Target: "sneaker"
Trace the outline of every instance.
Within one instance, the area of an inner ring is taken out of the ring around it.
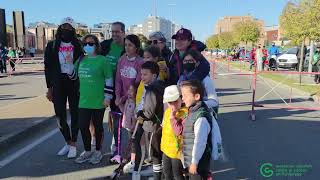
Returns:
[[[57,154],[58,156],[62,156],[66,155],[69,151],[69,146],[67,143]]]
[[[81,163],[88,161],[89,161],[92,155],[92,152],[90,151],[85,151],[83,152],[82,152],[80,156],[77,158],[76,158],[75,162],[80,164]]]
[[[135,163],[131,161],[129,162],[123,167],[123,171],[125,174],[129,173],[133,173],[135,164]]]
[[[144,160],[144,162],[147,166],[152,165],[152,159],[151,158],[147,158],[149,159]]]
[[[100,163],[101,160],[103,156],[102,155],[101,151],[97,151],[93,152],[91,157],[90,160],[91,165],[92,164],[96,164]]]
[[[77,155],[77,148],[74,146],[69,146],[69,151],[67,157],[70,158],[75,158]]]
[[[133,171],[132,176],[132,180],[140,180],[141,179],[141,175],[136,171]]]

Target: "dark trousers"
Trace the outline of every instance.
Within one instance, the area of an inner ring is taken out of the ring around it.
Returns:
[[[141,162],[141,155],[142,157],[140,142],[144,132],[143,127],[142,129],[143,124],[139,124],[137,128],[136,134],[135,134],[133,142],[133,153],[135,153],[135,164],[134,171],[138,171],[140,162]]]
[[[205,166],[202,166],[202,167],[200,170],[198,165],[197,174],[194,175],[189,173],[188,169],[187,167],[184,171],[186,176],[185,179],[188,180],[207,180],[209,176],[210,175],[212,175],[208,172],[210,172],[210,163],[205,163],[209,165]]]
[[[91,151],[91,136],[89,128],[91,119],[95,128],[96,148],[97,151],[100,151],[102,142],[104,129],[103,128],[103,118],[104,116],[105,108],[101,109],[93,109],[79,108],[79,125],[81,132],[83,142],[85,151]]]
[[[9,63],[10,61],[10,65],[12,69],[12,71],[15,71],[15,60],[10,60]]]
[[[162,129],[160,125],[158,123],[157,126],[155,130],[152,135],[151,144],[151,153],[153,164],[153,168],[154,180],[161,180],[162,178],[162,158],[163,154],[160,148],[162,132]]]
[[[208,178],[208,174],[197,174],[195,175],[189,174],[187,178],[185,179],[190,180],[207,180]]]
[[[111,114],[112,118],[113,130],[113,137],[115,141],[115,145],[117,149],[117,150],[114,155],[116,155],[118,150],[118,138],[120,137],[121,140],[121,134],[120,132],[120,136],[118,133],[119,123],[121,116],[122,115],[116,114]],[[120,144],[120,153],[118,154],[121,154],[121,141]],[[118,112],[117,110],[116,112]],[[119,131],[121,132],[121,130]]]
[[[60,81],[60,86],[58,87],[53,87],[53,98],[54,108],[57,119],[58,126],[66,142],[76,142],[79,128],[78,127],[78,115],[79,93],[79,85],[77,82],[70,80],[68,76],[63,74],[61,74]],[[69,126],[67,123],[67,117],[66,104],[67,100],[68,100],[71,117],[71,133],[70,130]]]
[[[320,75],[318,74],[317,73],[314,77],[315,84],[316,83],[320,83]],[[320,69],[318,65],[314,65],[312,66],[313,72],[319,72],[320,70]]]
[[[2,73],[4,73],[2,72],[7,73],[6,60],[7,59],[3,58],[1,59],[0,60],[0,72]]]
[[[174,159],[170,158],[164,154],[163,155],[163,159],[162,157],[163,163],[163,172],[165,180],[172,180],[170,179],[179,180],[183,180],[185,179],[183,175],[183,166],[180,159]]]

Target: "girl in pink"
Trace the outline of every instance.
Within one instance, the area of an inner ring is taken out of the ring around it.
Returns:
[[[128,97],[125,103],[124,108],[123,116],[122,121],[122,127],[126,129],[128,131],[129,137],[131,137],[135,127],[136,122],[135,113],[135,88],[132,86],[130,86],[128,90]]]
[[[115,90],[116,98],[115,103],[120,109],[123,114],[123,111],[124,105],[127,98],[127,93],[130,86],[133,85],[135,89],[137,88],[141,80],[141,71],[140,73],[142,62],[143,64],[143,59],[140,57],[138,53],[140,49],[140,41],[138,37],[138,36],[131,34],[133,35],[127,35],[125,39],[125,49],[126,53],[120,58],[117,65],[117,69],[115,83]]]
[[[141,66],[143,63],[143,58],[139,56],[140,46],[140,41],[137,35],[127,35],[125,39],[125,55],[121,56],[118,62],[117,67],[115,82],[115,93],[116,97],[115,101],[115,105],[119,107],[119,108],[123,115],[125,112],[125,104],[128,98],[128,91],[130,86],[133,86],[136,90],[141,80]],[[114,137],[118,138],[114,138],[115,142],[119,142],[118,141],[119,134],[118,136],[118,131],[114,131]],[[118,154],[121,154],[121,147],[123,147],[120,139],[120,143],[117,147],[118,151]],[[117,126],[120,122],[114,122],[114,125]],[[131,155],[127,155],[123,155],[128,157],[123,157],[126,159]],[[129,147],[127,143],[124,147]],[[134,99],[137,97],[130,97]],[[114,127],[117,129],[120,127]],[[121,146],[118,148],[119,145]]]

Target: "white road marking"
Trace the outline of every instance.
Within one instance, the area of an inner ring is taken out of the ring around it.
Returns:
[[[32,149],[36,146],[45,141],[51,137],[59,131],[58,127],[43,136],[39,139],[35,141],[23,148],[10,155],[4,159],[0,161],[0,169],[5,166],[12,162],[13,161],[18,158]]]

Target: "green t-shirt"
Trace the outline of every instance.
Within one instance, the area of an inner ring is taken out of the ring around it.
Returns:
[[[111,45],[109,53],[106,56],[107,60],[110,64],[111,65],[113,74],[117,73],[116,72],[117,64],[118,60],[120,57],[123,50],[123,46],[117,44],[112,42]]]
[[[76,62],[76,68],[80,82],[80,93],[79,108],[100,109],[104,108],[104,103],[105,96],[111,99],[109,95],[105,94],[104,90],[105,84],[111,86],[113,81],[113,76],[110,64],[108,62],[104,56],[98,55],[94,57],[85,56],[81,61],[79,65],[79,61]]]

